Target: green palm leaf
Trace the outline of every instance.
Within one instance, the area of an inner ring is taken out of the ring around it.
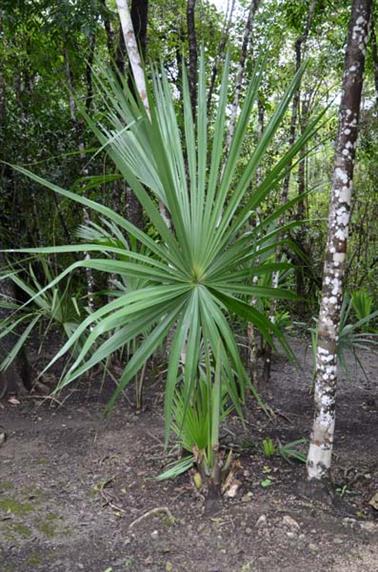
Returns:
[[[114,211],[77,193],[65,190],[20,167],[15,169],[55,192],[93,210],[102,220],[79,230],[85,242],[80,245],[23,250],[30,253],[95,252],[96,258],[73,263],[38,292],[39,297],[77,269],[84,267],[134,281],[135,289],[115,295],[114,299],[85,318],[72,334],[50,364],[72,350],[81,337],[86,336],[74,361],[61,383],[61,388],[144,332],[144,338],[127,364],[109,405],[110,407],[153,352],[164,342],[171,328],[175,328],[170,351],[165,400],[166,440],[173,421],[172,412],[179,372],[183,367],[184,402],[188,403],[194,386],[198,368],[201,340],[209,347],[214,359],[222,364],[216,375],[221,376],[236,410],[241,416],[245,390],[250,386],[230,324],[232,316],[242,317],[254,324],[270,344],[275,336],[290,355],[290,350],[280,330],[261,312],[244,302],[247,296],[293,299],[294,295],[284,290],[251,285],[251,277],[289,268],[288,264],[265,262],[264,255],[272,254],[283,229],[276,223],[295,200],[277,209],[251,231],[246,228],[251,214],[277,186],[300,150],[318,130],[322,114],[314,119],[291,148],[286,151],[256,188],[250,187],[261,159],[272,141],[304,72],[302,67],[291,82],[271,118],[259,142],[246,159],[245,152],[250,117],[256,101],[259,86],[264,75],[264,60],[260,57],[252,75],[229,149],[225,149],[230,64],[227,56],[221,81],[217,110],[214,120],[207,113],[205,59],[202,53],[199,68],[197,114],[193,118],[186,69],[183,70],[183,119],[178,115],[176,101],[163,68],[154,71],[149,96],[150,118],[139,100],[131,92],[126,79],[121,82],[105,71],[96,76],[96,86],[104,108],[100,122],[86,116],[88,123],[140,202],[157,236],[155,240]],[[165,205],[171,220],[170,228],[158,207],[159,201]],[[279,242],[291,247],[290,238],[285,238]],[[139,251],[132,247],[133,240],[141,245]],[[287,224],[286,231],[299,223]]]

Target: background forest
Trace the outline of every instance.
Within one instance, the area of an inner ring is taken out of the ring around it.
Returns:
[[[367,555],[360,553],[364,534],[376,533],[378,470],[376,462],[376,340],[378,324],[377,192],[378,168],[378,48],[375,28],[378,6],[369,0],[175,0],[149,2],[145,0],[3,0],[0,7],[0,410],[0,453],[4,456],[6,480],[0,480],[0,508],[7,516],[0,555],[10,570],[73,570],[78,562],[87,570],[207,570],[303,570],[309,554],[320,561],[315,570],[354,570],[356,558],[373,572],[377,545],[369,536]],[[48,473],[41,473],[39,449],[34,450],[33,431],[24,445],[35,487],[46,487],[55,512],[48,512],[43,495],[26,492],[17,448],[31,423],[40,423]],[[89,514],[93,535],[105,534],[109,525],[116,539],[114,545],[97,546],[83,533],[84,558],[76,542],[60,539],[82,519],[72,498],[77,494]],[[181,545],[197,543],[197,532],[191,528],[193,502],[208,522],[199,524],[199,559]],[[222,534],[230,535],[237,528],[255,532],[257,545],[240,536],[231,550]],[[281,568],[265,555],[272,544],[288,568]],[[63,475],[58,495],[51,491],[55,465]],[[338,391],[337,455],[333,455],[337,379]],[[332,528],[351,526],[345,537],[334,543]],[[61,555],[58,561],[43,553],[46,544]],[[257,509],[255,523],[250,525],[249,502]],[[69,427],[70,438],[55,427]],[[74,470],[75,493],[69,488]],[[308,448],[314,404],[315,418]]]
[[[98,62],[113,61],[121,72],[127,71],[128,64],[115,3],[94,2],[11,2],[2,4],[1,33],[1,158],[17,165],[26,165],[37,174],[59,183],[63,188],[72,188],[83,175],[103,176],[115,173],[102,152],[92,157],[95,141],[76,108],[75,100],[86,105],[89,111],[93,106],[93,76]],[[295,167],[290,178],[290,196],[306,188],[319,185],[317,192],[304,200],[304,211],[307,219],[305,238],[297,234],[293,237],[309,258],[304,270],[305,313],[315,315],[322,268],[322,260],[325,244],[328,198],[337,125],[337,112],[343,68],[343,56],[350,9],[349,2],[320,2],[316,3],[305,44],[301,44],[302,58],[310,60],[301,84],[296,126],[297,132],[304,128],[308,115],[329,105],[330,119],[317,135],[316,151],[306,158],[304,173]],[[259,133],[260,125],[265,124],[285,90],[287,78],[293,77],[296,67],[295,47],[305,31],[309,14],[309,2],[268,1],[261,4],[253,18],[252,28],[245,39],[248,3],[239,2],[233,7],[232,22],[228,20],[233,3],[222,2],[222,11],[209,1],[197,4],[195,14],[196,45],[204,45],[207,64],[213,83],[219,83],[227,45],[231,50],[232,66],[237,72],[244,38],[245,83],[258,56],[263,53],[268,60],[259,94],[259,113],[249,127],[251,146]],[[373,40],[367,56],[352,222],[347,275],[349,291],[363,286],[374,296],[376,285],[376,204],[374,193],[377,159],[376,79],[377,67],[375,44]],[[58,244],[72,236],[81,220],[76,208],[68,201],[57,202],[52,193],[40,192],[39,186],[2,166],[2,239],[5,248],[49,244],[52,236]],[[162,61],[170,81],[180,90],[181,58],[188,55],[186,2],[152,2],[148,11],[145,63]],[[88,190],[89,195],[127,214],[126,192],[121,183],[111,183]],[[288,112],[261,169],[266,168],[290,141],[291,118]],[[85,160],[79,157],[78,142],[85,144]],[[272,200],[280,201],[278,196],[270,198],[264,209],[273,209]]]

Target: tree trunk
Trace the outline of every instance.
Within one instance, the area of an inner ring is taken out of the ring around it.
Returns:
[[[134,31],[133,24],[129,8],[126,0],[116,0],[119,15],[121,23],[122,31],[125,44],[135,83],[136,88],[146,110],[149,114],[149,106],[144,71],[140,54],[138,48],[136,37]]]
[[[321,479],[328,476],[330,470],[334,435],[337,374],[337,343],[343,294],[343,285],[350,212],[353,175],[365,57],[372,0],[353,0],[352,13],[346,50],[343,84],[339,115],[339,128],[337,137],[328,226],[328,233],[324,264],[322,296],[318,324],[318,339],[316,363],[315,396],[315,412],[307,463],[308,479]]]
[[[83,133],[83,127],[82,123],[78,118],[76,112],[76,106],[74,96],[74,88],[72,72],[69,60],[69,55],[67,47],[65,47],[64,54],[66,73],[66,77],[69,93],[69,105],[72,124],[75,131],[79,153],[80,162],[79,167],[80,175],[88,175],[85,163],[85,149]],[[91,105],[92,95],[92,67],[91,63],[94,59],[95,43],[95,38],[91,35],[90,42],[90,49],[88,62],[86,68],[87,92],[85,102],[86,112],[89,113]],[[85,268],[87,287],[88,310],[91,314],[95,309],[95,302],[94,298],[95,286],[94,276],[91,268]],[[86,207],[83,207],[83,220],[86,225],[90,222],[90,216]],[[90,255],[87,251],[84,255],[85,260],[90,260]]]
[[[149,117],[150,113],[144,70],[142,60],[138,50],[136,37],[134,31],[132,19],[127,2],[127,0],[116,0],[122,29],[123,36],[136,88],[136,89]],[[169,214],[164,204],[160,201],[159,206],[160,214],[169,228],[171,225]],[[147,17],[147,9],[145,13]]]
[[[311,0],[307,16],[305,27],[302,34],[296,39],[295,46],[295,67],[297,73],[302,63],[303,51],[305,50],[308,37],[311,27],[316,7],[318,0]],[[297,121],[300,99],[300,83],[293,96],[292,103],[290,124],[288,142],[289,148],[294,144],[296,136]],[[264,382],[268,382],[270,378],[272,351],[272,346],[266,345],[264,353],[264,359],[263,378]],[[289,164],[283,184],[281,196],[281,204],[287,203],[289,193],[291,169],[291,164]],[[273,322],[276,311],[277,305],[276,300],[272,300],[270,308],[270,318]],[[274,272],[272,276],[272,287],[277,288],[279,284],[279,272]],[[280,262],[282,254],[281,249],[277,247],[275,257],[276,262]],[[284,216],[279,221],[279,226],[284,225]]]
[[[306,216],[306,205],[305,201],[306,181],[306,147],[302,147],[300,151],[298,171],[298,194],[300,198],[297,205],[297,220],[302,222],[301,226],[298,228],[297,233],[296,241],[301,251],[307,254],[306,235],[306,229],[303,223]],[[298,313],[302,317],[305,312],[305,270],[303,264],[303,260],[298,259],[295,270],[296,280],[296,292],[298,299],[296,304]],[[309,111],[309,96],[303,98],[301,105],[299,124],[300,123],[301,134],[304,132],[307,126]]]
[[[219,64],[220,60],[224,58],[224,55],[229,35],[230,28],[232,23],[232,19],[235,6],[235,0],[231,0],[231,5],[230,9],[229,14],[226,14],[224,26],[221,40],[219,45],[218,52],[215,58],[211,73],[209,92],[208,91],[207,107],[208,111],[210,110],[215,83],[218,72]]]
[[[193,120],[195,121],[196,116],[197,98],[197,44],[195,22],[195,12],[196,0],[187,0],[187,23],[188,37],[189,59],[189,86],[191,101]]]
[[[235,129],[237,113],[238,110],[243,83],[245,67],[248,49],[252,33],[253,20],[261,2],[261,0],[252,0],[250,6],[246,23],[240,55],[233,102],[232,104],[226,140],[226,148],[229,149]]]

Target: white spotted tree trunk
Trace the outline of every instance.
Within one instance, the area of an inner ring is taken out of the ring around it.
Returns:
[[[328,235],[324,263],[322,295],[318,325],[318,341],[316,363],[315,396],[315,412],[307,463],[308,479],[319,479],[327,476],[330,468],[335,426],[335,404],[337,377],[337,345],[340,317],[340,312],[343,296],[343,284],[350,213],[353,175],[365,57],[372,0],[352,0],[352,14],[346,50],[345,64],[339,116],[339,129],[337,138],[328,224]]]

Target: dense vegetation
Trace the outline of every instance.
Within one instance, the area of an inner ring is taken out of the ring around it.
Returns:
[[[196,464],[200,478],[219,489],[232,469],[232,453],[221,448],[219,426],[232,413],[243,419],[247,396],[253,394],[269,416],[269,404],[262,401],[255,387],[263,379],[268,383],[273,348],[281,347],[289,360],[294,358],[285,333],[312,335],[314,358],[319,347],[345,366],[345,353],[363,350],[375,345],[377,284],[377,206],[375,190],[378,173],[377,52],[374,27],[370,33],[367,51],[356,56],[352,43],[359,32],[364,46],[371,2],[354,1],[345,64],[344,59],[352,2],[272,0],[230,3],[220,12],[212,2],[131,2],[131,14],[139,53],[120,24],[123,2],[3,1],[0,13],[1,229],[2,293],[1,322],[3,395],[33,385],[26,361],[27,340],[58,335],[62,347],[45,369],[66,356],[55,393],[96,367],[114,380],[115,388],[108,410],[130,382],[137,384],[137,407],[141,407],[144,372],[156,352],[167,365],[164,412],[167,444],[173,430],[187,454],[166,471],[163,477],[174,476]],[[331,231],[340,243],[349,224],[348,251],[342,274],[333,275],[337,316],[327,317],[326,287],[317,328],[323,280],[331,270],[322,267],[332,249]],[[337,184],[337,150],[351,162],[345,168],[354,191],[345,202],[346,221],[333,228],[327,216]],[[361,107],[358,95],[352,102],[360,116],[357,154],[354,158],[357,124],[344,125],[347,77],[350,71],[363,86]],[[333,320],[335,348],[324,350],[322,321]],[[317,355],[315,398],[335,391],[318,385],[325,373]],[[356,135],[340,148],[342,128]],[[111,367],[115,356],[123,363],[120,376]],[[289,455],[304,460],[295,448]],[[132,57],[145,61],[144,71]],[[13,367],[20,372],[7,377]]]

